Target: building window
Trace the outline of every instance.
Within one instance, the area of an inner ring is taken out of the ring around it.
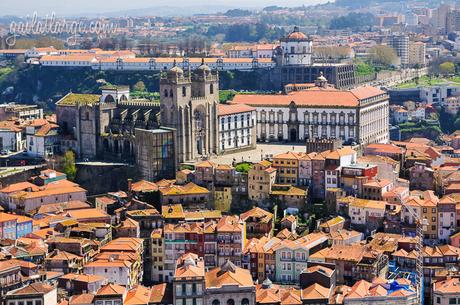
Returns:
[[[214,94],[214,88],[213,84],[210,84],[210,94]]]
[[[166,88],[164,91],[164,97],[168,97],[168,91]]]
[[[185,98],[186,94],[186,88],[184,85],[182,88],[182,96],[184,96]]]
[[[278,113],[278,120],[277,118],[279,124],[283,123],[283,113],[284,112],[280,111]]]

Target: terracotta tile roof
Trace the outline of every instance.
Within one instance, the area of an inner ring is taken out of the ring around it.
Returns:
[[[460,293],[460,279],[458,278],[452,278],[441,281],[434,282],[433,287],[433,292],[436,293],[449,294],[456,293]]]
[[[333,274],[334,270],[323,266],[317,265],[315,265],[307,268],[307,272],[312,273],[317,272],[322,273],[329,277]]]
[[[84,274],[68,273],[68,274],[61,276],[60,279],[65,279],[75,281],[88,283],[92,283],[105,280],[106,278],[102,276],[90,274]]]
[[[204,277],[205,271],[204,261],[198,257],[198,255],[191,253],[186,253],[177,259],[175,273],[174,277],[177,278],[201,277]]]
[[[281,305],[300,305],[302,304],[301,295],[301,290],[299,289],[293,288],[289,288],[280,291],[281,297]]]
[[[208,168],[214,168],[218,165],[217,164],[208,160],[204,160],[206,161],[198,162],[195,166],[195,168],[199,167]]]
[[[345,221],[345,219],[343,217],[339,216],[337,216],[320,224],[320,227],[325,228],[329,228],[338,224],[346,222]]]
[[[123,305],[145,305],[149,303],[152,291],[151,288],[149,288],[139,285],[132,289],[128,291],[128,292],[124,300]]]
[[[297,220],[296,216],[292,215],[288,215],[284,217],[281,221],[281,223],[286,222],[288,222],[293,223],[297,221]]]
[[[88,208],[90,209],[86,209],[70,210],[66,211],[64,215],[71,217],[77,220],[83,219],[102,218],[110,218],[110,217],[107,213],[100,209],[96,208]]]
[[[237,114],[247,112],[255,111],[256,109],[253,107],[243,104],[218,104],[218,116],[223,116]]]
[[[149,303],[164,303],[164,301],[167,296],[167,283],[163,283],[155,285],[151,287],[152,292],[150,298]]]
[[[69,305],[82,305],[93,304],[93,301],[95,296],[94,294],[90,294],[84,293],[86,294],[75,295],[71,297],[69,301]]]
[[[278,155],[273,156],[273,160],[282,159],[299,160],[302,155],[301,153],[291,152],[293,151],[289,151],[285,153],[276,154]]]
[[[286,185],[274,184],[270,193],[271,195],[280,196],[305,196],[307,195],[307,191],[303,189],[290,185]]]
[[[39,190],[39,187],[29,182],[21,182],[13,184],[12,184],[0,190],[0,193],[12,193],[26,190],[30,188],[32,191],[36,191]]]
[[[27,192],[29,191],[22,191],[15,193],[11,195],[11,198],[14,198],[23,200],[44,197],[58,195],[62,194],[77,193],[83,192],[86,193],[86,190],[80,187],[60,187],[58,188],[49,188],[37,191]]]
[[[384,201],[379,201],[373,200],[363,199],[352,197],[347,197],[348,199],[348,204],[350,207],[365,208],[370,208],[375,209],[384,210],[386,206],[386,202]]]
[[[115,284],[110,284],[100,287],[96,294],[99,296],[101,296],[106,295],[104,296],[111,295],[122,295],[125,293],[126,289],[124,286],[122,286]]]
[[[17,220],[17,215],[7,214],[9,213],[0,212],[0,223],[3,222],[7,222]]]
[[[137,192],[149,192],[156,191],[158,190],[158,186],[155,183],[144,180],[141,180],[134,183],[132,183],[132,191]]]
[[[384,92],[376,88],[370,87],[363,87],[345,91],[341,91],[330,88],[318,90],[318,88],[313,88],[309,90],[295,91],[291,92],[288,94],[266,95],[258,94],[238,94],[233,98],[233,103],[241,104],[245,104],[253,106],[261,106],[265,105],[274,106],[287,106],[292,102],[300,106],[312,106],[335,107],[339,106],[344,107],[357,107],[360,100],[384,94]]]
[[[297,234],[296,234],[292,232],[286,228],[282,230],[276,235],[277,238],[282,239],[287,239],[292,240],[297,238]]]
[[[169,187],[161,188],[160,191],[163,196],[178,195],[202,194],[208,194],[209,190],[203,187],[199,186],[192,182],[189,183],[183,186],[179,185],[172,185]]]
[[[365,151],[370,150],[374,152],[390,153],[395,154],[401,154],[403,153],[403,149],[393,144],[387,144],[373,143],[375,144],[370,144],[365,147]]]
[[[13,260],[7,260],[3,261],[0,261],[0,272],[4,272],[11,269],[15,269],[20,266]]]
[[[378,180],[373,180],[368,182],[362,185],[365,187],[368,187],[383,188],[387,186],[392,183],[390,180],[386,179],[376,179]]]
[[[205,275],[205,284],[206,288],[220,288],[226,285],[236,285],[240,287],[254,287],[254,285],[250,271],[236,266],[228,260],[227,262],[220,267],[215,268],[209,271]]]
[[[37,212],[37,214],[48,214],[50,213],[54,214],[59,213],[63,211],[79,209],[86,209],[92,207],[87,203],[82,201],[74,200],[76,201],[71,201],[60,203],[56,203],[41,205]]]
[[[46,260],[61,260],[68,261],[74,259],[83,259],[83,258],[77,255],[64,251],[57,251],[53,253],[50,253],[50,255],[46,257]]]
[[[55,289],[53,286],[43,283],[39,282],[35,282],[28,285],[13,292],[10,293],[13,295],[28,295],[45,294]]]
[[[224,216],[218,221],[217,226],[217,232],[243,232],[244,227],[244,223],[240,220],[238,216],[234,215],[232,216]]]
[[[241,220],[246,221],[251,217],[256,219],[256,222],[266,223],[270,222],[273,218],[273,214],[262,209],[258,207],[256,207],[240,215]]]
[[[171,218],[185,218],[185,214],[183,208],[184,207],[180,204],[170,204],[166,205],[163,205],[162,208],[162,215],[163,217],[168,219]]]
[[[13,132],[18,133],[22,131],[24,127],[25,126],[19,123],[21,122],[15,121],[10,120],[8,121],[0,121],[0,130],[4,130]]]
[[[351,287],[350,293],[349,291],[347,295],[346,294],[346,298],[362,298],[367,296],[372,285],[368,282],[364,280],[361,280],[357,282]]]
[[[302,290],[301,295],[301,299],[304,300],[328,299],[330,295],[330,288],[328,288],[324,287],[317,283],[315,283],[303,289]]]

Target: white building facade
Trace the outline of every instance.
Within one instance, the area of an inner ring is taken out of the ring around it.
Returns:
[[[284,141],[295,142],[302,142],[310,138],[339,138],[345,141],[354,141],[361,144],[378,143],[387,143],[389,138],[389,107],[388,96],[381,90],[371,87],[367,87],[343,91],[327,88],[314,88],[282,95],[236,95],[232,103],[249,105],[257,109],[257,139],[262,142]]]
[[[229,151],[245,149],[255,149],[256,145],[256,109],[246,105],[230,105],[218,104],[219,140],[220,152],[223,153]]]

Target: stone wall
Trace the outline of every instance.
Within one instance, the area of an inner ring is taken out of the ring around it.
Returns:
[[[41,165],[43,166],[39,166],[27,170],[14,173],[11,174],[6,176],[0,176],[0,187],[4,187],[11,184],[27,181],[30,177],[35,176],[40,174],[40,171],[45,169],[48,167],[45,165]]]
[[[130,178],[136,181],[139,177],[136,169],[134,166],[126,164],[115,163],[89,162],[87,163],[77,163],[77,175],[75,181],[77,183],[88,191],[87,195],[89,196],[122,190],[127,191],[127,179]]]

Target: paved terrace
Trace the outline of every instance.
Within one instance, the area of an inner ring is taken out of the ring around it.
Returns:
[[[284,153],[288,151],[301,152],[306,152],[306,148],[305,144],[293,144],[257,144],[257,148],[253,150],[249,150],[241,152],[231,153],[211,158],[212,161],[221,164],[232,164],[233,161],[239,162],[243,161],[254,162],[259,162],[263,158],[267,157],[267,155],[270,157],[277,154]]]

